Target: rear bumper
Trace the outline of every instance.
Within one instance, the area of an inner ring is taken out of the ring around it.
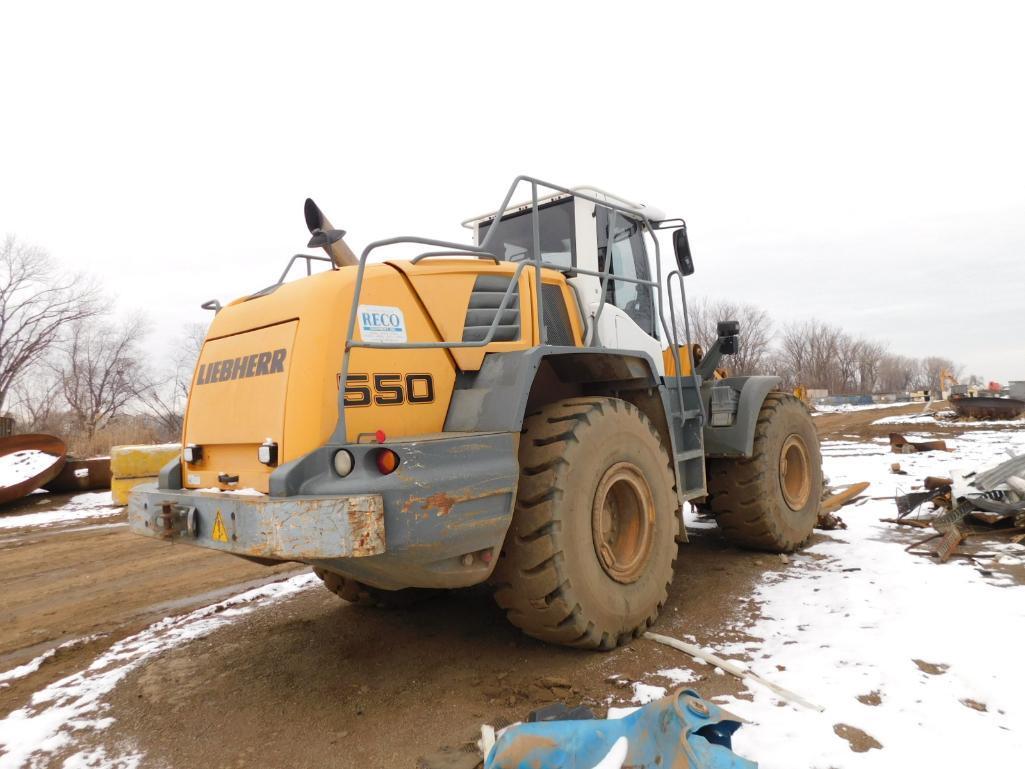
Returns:
[[[127,511],[131,530],[144,536],[213,549],[248,558],[304,562],[386,590],[413,587],[460,587],[480,583],[490,576],[511,521],[518,476],[518,433],[475,433],[426,436],[387,443],[402,459],[397,471],[381,477],[368,452],[376,447],[366,444],[349,447],[357,459],[351,476],[341,479],[332,471],[330,449],[320,449],[291,464],[301,467],[300,481],[289,484],[299,492],[275,496],[158,488],[150,484],[133,489]],[[284,465],[279,471],[296,474],[296,469]]]
[[[131,529],[137,533],[169,541],[180,541],[242,556],[287,561],[308,561],[332,558],[356,558],[383,553],[386,548],[383,498],[379,494],[321,498],[276,498],[227,493],[161,490],[150,484],[137,487],[132,491],[128,508],[128,518]]]

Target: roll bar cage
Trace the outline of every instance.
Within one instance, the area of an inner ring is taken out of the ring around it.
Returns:
[[[683,313],[686,347],[692,381],[696,391],[699,384],[694,363],[683,275],[676,269],[667,275],[667,291],[672,327],[666,323],[662,285],[662,267],[660,245],[654,231],[684,226],[683,219],[652,220],[636,210],[610,200],[602,200],[581,190],[574,190],[522,174],[514,179],[493,219],[496,223],[505,216],[514,194],[521,183],[528,183],[531,189],[532,259],[519,262],[484,339],[476,341],[400,342],[376,342],[353,339],[368,256],[377,249],[398,244],[417,244],[438,249],[421,253],[412,259],[412,263],[439,256],[467,256],[500,262],[487,248],[497,227],[489,227],[484,239],[476,246],[417,236],[401,236],[374,241],[367,245],[360,255],[346,330],[339,393],[339,418],[328,444],[341,445],[347,443],[345,423],[345,392],[351,351],[355,348],[390,349],[472,348],[486,346],[492,342],[504,310],[508,308],[523,270],[532,268],[536,287],[538,320],[542,346],[547,344],[547,330],[544,324],[544,306],[540,299],[542,292],[542,267],[566,273],[583,274],[601,278],[601,299],[585,341],[586,346],[593,345],[595,328],[605,304],[608,279],[650,286],[656,289],[659,322],[670,344],[677,374],[673,380],[681,418],[685,413],[681,362],[673,301],[673,278],[678,283]],[[541,257],[538,188],[584,199],[611,210],[610,227],[614,232],[616,215],[622,215],[635,220],[641,220],[655,247],[656,277],[655,281],[616,275],[608,271],[594,271],[546,262]]]

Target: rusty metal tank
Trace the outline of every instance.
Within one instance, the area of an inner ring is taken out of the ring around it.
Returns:
[[[1016,418],[1025,412],[1025,401],[1017,398],[980,395],[975,397],[967,396],[952,396],[949,400],[950,405],[958,416],[984,420],[1007,420]]]

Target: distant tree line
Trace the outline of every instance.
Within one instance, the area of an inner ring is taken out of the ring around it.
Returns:
[[[919,390],[941,391],[941,373],[945,370],[955,377],[961,377],[963,367],[950,359],[938,356],[915,358],[890,352],[885,344],[853,334],[833,324],[813,319],[778,326],[766,310],[756,305],[721,299],[702,299],[688,303],[692,339],[707,350],[715,340],[717,323],[722,320],[738,320],[741,326],[739,354],[724,359],[724,366],[733,374],[773,374],[781,377],[786,388],[802,385],[810,389],[826,389],[832,394],[898,393]],[[682,313],[677,310],[677,326],[682,339],[683,327]],[[966,383],[982,384],[982,377],[971,376]]]
[[[0,415],[14,414],[20,432],[48,432],[65,438],[78,456],[107,451],[112,443],[179,439],[188,391],[205,330],[200,324],[188,325],[174,340],[162,365],[144,345],[150,331],[144,314],[115,315],[97,283],[86,275],[69,273],[45,252],[9,236],[0,245]],[[782,378],[785,386],[825,389],[834,394],[901,392],[920,389],[941,390],[940,375],[945,369],[957,377],[962,368],[945,357],[912,358],[890,352],[884,344],[855,335],[837,326],[814,319],[778,327],[765,308],[719,299],[692,302],[689,313],[692,339],[708,349],[714,341],[719,320],[738,320],[742,331],[739,353],[724,360],[726,366],[735,374],[774,373]],[[683,338],[683,316],[677,311],[677,325]],[[972,376],[967,383],[982,383],[981,378]]]

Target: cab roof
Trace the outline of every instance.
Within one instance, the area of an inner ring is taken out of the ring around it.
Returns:
[[[617,205],[640,217],[654,222],[663,221],[666,217],[662,211],[652,206],[646,204],[633,202],[623,197],[615,195],[595,186],[578,186],[569,188],[574,195],[578,194]],[[462,226],[473,229],[480,224],[492,221],[497,216],[498,210],[485,214],[472,217],[463,221]],[[505,216],[521,213],[532,208],[533,204],[530,200],[518,203],[510,203],[505,212]],[[572,196],[561,192],[538,198],[538,206],[563,199],[567,199]]]

